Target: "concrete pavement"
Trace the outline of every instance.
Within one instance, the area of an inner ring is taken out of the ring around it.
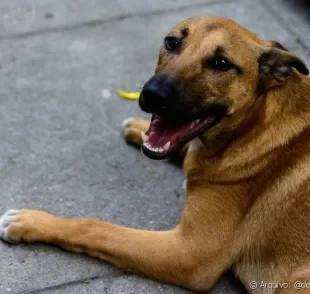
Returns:
[[[121,135],[121,123],[124,118],[135,115],[142,115],[136,103],[120,99],[115,94],[116,88],[136,89],[151,76],[156,62],[158,49],[162,39],[171,26],[189,16],[201,14],[216,14],[233,18],[265,38],[277,40],[300,56],[310,65],[309,14],[303,9],[291,8],[302,5],[300,1],[268,0],[261,1],[249,0],[191,0],[146,0],[88,0],[25,0],[21,1],[1,0],[0,7],[0,184],[1,191],[0,214],[10,208],[31,208],[44,209],[62,216],[98,217],[121,225],[152,229],[166,229],[177,223],[183,205],[182,172],[172,164],[148,161],[134,148],[125,144]],[[62,294],[81,293],[190,293],[184,290],[151,281],[125,273],[101,261],[83,256],[64,252],[51,246],[37,245],[11,246],[0,242],[0,294],[11,293],[17,294],[52,293]],[[223,277],[212,293],[243,293],[242,289],[229,277]]]

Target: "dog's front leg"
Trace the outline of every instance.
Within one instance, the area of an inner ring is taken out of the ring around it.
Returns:
[[[76,252],[83,252],[95,257],[103,259],[126,270],[147,276],[154,279],[174,284],[196,290],[204,290],[206,285],[198,284],[197,275],[200,262],[194,254],[192,246],[196,246],[189,241],[183,238],[178,227],[170,231],[165,231],[157,232],[133,229],[119,226],[96,219],[68,219],[60,218],[42,211],[32,210],[9,210],[0,220],[0,237],[6,241],[11,243],[28,242],[42,242],[54,244],[68,250]]]

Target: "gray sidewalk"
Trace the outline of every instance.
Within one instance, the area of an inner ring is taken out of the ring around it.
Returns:
[[[118,87],[134,90],[150,77],[154,69],[161,41],[172,25],[192,15],[205,14],[216,14],[233,18],[265,38],[277,40],[298,54],[310,65],[310,22],[305,21],[310,16],[302,9],[297,13],[287,1],[271,0],[258,1],[252,0],[190,0],[87,0],[1,0],[0,5],[0,183],[1,192],[0,214],[11,208],[32,208],[43,209],[62,216],[96,217],[127,226],[152,229],[167,229],[177,223],[183,205],[182,172],[170,163],[153,162],[146,159],[134,148],[124,142],[121,133],[121,121],[128,116],[143,115],[135,102],[120,99],[115,93]],[[68,253],[50,246],[40,245],[10,246],[0,242],[0,294],[13,293],[101,294],[106,293],[190,293],[184,290],[158,283],[125,273],[101,261],[80,255]],[[241,289],[229,277],[224,277],[212,293],[242,293]]]

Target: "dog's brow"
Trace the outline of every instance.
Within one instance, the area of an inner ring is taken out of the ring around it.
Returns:
[[[183,38],[188,36],[189,32],[189,29],[187,28],[183,28],[181,31],[182,36]]]
[[[225,49],[221,46],[218,46],[215,51],[214,54],[216,55],[220,55],[225,53]]]
[[[207,24],[206,27],[206,31],[209,33],[215,30],[218,30],[221,26],[220,24],[216,23],[210,23],[212,24]]]

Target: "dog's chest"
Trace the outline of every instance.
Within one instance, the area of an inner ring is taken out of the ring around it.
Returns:
[[[280,280],[275,277],[273,272],[271,269],[263,268],[262,266],[250,264],[244,262],[236,265],[234,269],[236,275],[238,276],[242,283],[247,289],[248,293],[263,294],[272,294],[277,288],[281,286]]]

